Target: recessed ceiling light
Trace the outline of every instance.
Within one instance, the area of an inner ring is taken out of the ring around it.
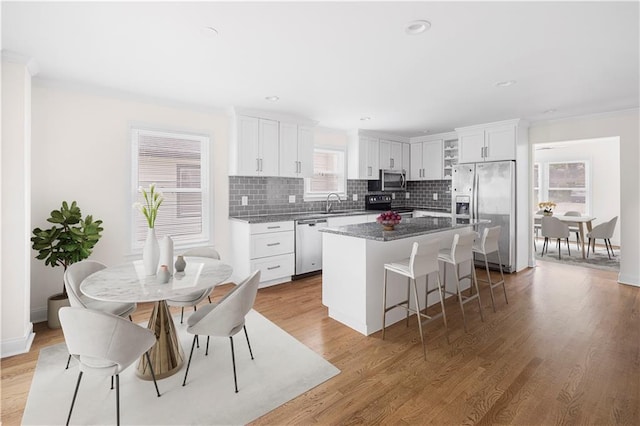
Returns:
[[[204,32],[207,36],[214,37],[218,36],[219,35],[219,31],[215,28],[211,26],[206,26],[208,27],[204,27]]]
[[[410,35],[417,35],[425,32],[431,28],[431,22],[424,20],[416,20],[408,23],[405,27],[405,32]]]
[[[550,114],[556,112],[556,109],[547,109],[549,110],[545,110],[544,113],[546,114]]]
[[[506,81],[501,81],[496,83],[495,85],[498,87],[507,87],[515,84],[517,82],[514,80],[508,80]]]
[[[362,121],[367,121],[371,120],[371,117],[367,116],[364,116],[359,119]]]
[[[429,130],[428,129],[424,129],[422,132],[425,134],[428,134],[429,132]]]
[[[276,102],[280,99],[279,98],[278,96],[269,96],[265,97],[266,100],[272,102]]]

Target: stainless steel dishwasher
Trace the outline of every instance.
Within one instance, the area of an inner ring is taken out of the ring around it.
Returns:
[[[327,226],[327,220],[323,218],[316,219],[296,220],[295,239],[296,239],[295,252],[295,259],[296,261],[295,274],[299,275],[320,270],[322,269],[322,235],[319,231],[319,229]]]

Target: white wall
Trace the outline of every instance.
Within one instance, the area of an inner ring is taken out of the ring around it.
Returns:
[[[9,62],[18,58],[6,59],[3,51],[2,70],[2,129],[1,174],[2,194],[0,275],[1,279],[1,340],[0,355],[4,357],[29,351],[34,335],[29,313],[30,299],[30,261],[31,253],[29,240],[30,232],[30,167],[31,143],[30,127],[31,109],[31,72],[27,62]]]
[[[564,143],[536,144],[536,148],[544,147],[549,149],[535,150],[535,162],[548,162],[581,160],[588,161],[590,165],[588,180],[589,178],[591,186],[590,214],[596,217],[594,225],[610,220],[613,216],[620,216],[620,170],[619,166],[620,156],[619,142],[617,138],[608,138]],[[618,223],[611,241],[615,246],[620,244],[620,227]]]
[[[620,211],[620,244],[621,248],[619,282],[633,285],[640,286],[640,167],[640,109],[635,109],[596,115],[585,116],[553,121],[535,123],[530,127],[529,138],[531,144],[550,142],[615,137],[619,137],[620,143],[620,155],[619,159],[620,175],[620,192],[621,196]],[[615,167],[616,163],[610,166]]]
[[[228,212],[228,158],[229,118],[226,113],[153,102],[113,94],[84,91],[61,87],[34,80],[33,95],[32,215],[32,228],[48,226],[46,220],[51,210],[59,208],[63,200],[78,202],[84,216],[90,214],[103,221],[104,233],[90,258],[112,265],[123,262],[130,253],[129,218],[134,212],[130,203],[130,126],[136,123],[160,129],[189,131],[209,135],[211,141],[212,219],[213,238],[211,244],[215,245],[223,258],[229,253]],[[62,268],[45,267],[42,261],[31,259],[31,300],[32,320],[36,322],[45,319],[47,297],[62,290]]]

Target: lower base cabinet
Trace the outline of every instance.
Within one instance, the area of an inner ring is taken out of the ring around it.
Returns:
[[[290,281],[295,271],[295,245],[294,222],[289,221],[253,224],[237,220],[231,220],[231,252],[232,256],[231,263],[234,269],[232,277],[236,284],[256,270],[261,270],[260,287],[261,288]]]

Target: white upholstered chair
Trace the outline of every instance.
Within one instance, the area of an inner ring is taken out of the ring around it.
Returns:
[[[147,358],[158,398],[160,394],[150,360],[147,351],[157,342],[153,331],[135,324],[118,316],[89,309],[74,307],[62,307],[59,312],[60,320],[66,344],[70,354],[79,362],[79,373],[67,420],[69,424],[81,380],[84,373],[102,376],[111,376],[113,389],[113,379],[115,375],[116,391],[116,418],[119,426],[120,420],[119,374],[136,361],[144,354]]]
[[[536,240],[540,233],[541,229],[541,219],[535,218],[534,219],[534,239],[533,237],[534,245],[534,250],[537,250],[536,241]],[[545,210],[541,209],[540,209],[534,214],[539,215],[543,215]]]
[[[181,307],[181,323],[183,323],[184,307],[192,306],[196,312],[196,305],[206,298],[211,302],[210,294],[214,287],[209,287],[183,296],[176,296],[166,301],[169,306]],[[197,248],[187,250],[184,254],[184,256],[206,257],[219,260],[220,258],[219,254],[215,249],[207,247]]]
[[[421,312],[416,282],[416,278],[426,276],[426,283],[425,310],[428,296],[433,290],[438,292],[440,299],[442,315],[448,339],[448,331],[441,284],[439,274],[438,256],[440,241],[436,240],[428,243],[422,243],[414,242],[411,253],[409,258],[386,264],[384,266],[383,303],[382,328],[382,340],[385,336],[386,314],[388,311],[398,307],[403,308],[407,311],[407,326],[410,312],[416,314],[425,360],[426,358],[426,348],[422,328],[422,317],[428,320],[436,319]],[[389,271],[407,277],[407,300],[398,303],[391,306],[387,307],[387,277]],[[437,286],[429,291],[429,275],[436,272],[436,280]],[[415,310],[410,308],[410,288],[412,288],[415,301]]]
[[[618,216],[616,216],[609,221],[595,226],[587,235],[588,239],[588,248],[591,247],[591,252],[594,253],[596,239],[603,239],[606,247],[609,259],[611,259],[611,255],[615,256],[610,240],[613,235],[617,222]],[[589,250],[587,250],[587,258],[589,254]]]
[[[475,272],[472,249],[474,240],[477,234],[474,231],[462,234],[455,234],[450,249],[442,249],[439,251],[438,260],[444,263],[444,277],[443,281],[445,286],[444,293],[456,295],[458,299],[462,313],[465,332],[468,332],[464,307],[465,304],[473,300],[477,300],[482,321],[484,321],[481,302]],[[446,278],[447,264],[452,265],[455,277],[456,289],[455,293],[446,291]],[[470,288],[475,287],[476,292],[468,296],[463,295],[461,291],[461,281],[467,278],[470,282]],[[470,273],[462,276],[460,274],[460,265],[469,262],[470,268]]]
[[[572,222],[574,223],[566,223],[569,227],[569,232],[571,233],[575,233],[576,237],[576,247],[579,251],[580,247],[580,236],[579,231],[580,231],[578,223]],[[580,212],[576,211],[568,211],[564,213],[564,216],[568,216],[581,217],[582,215]]]
[[[484,259],[487,280],[481,280],[477,278],[479,281],[483,281],[489,284],[493,310],[496,312],[493,289],[502,284],[506,303],[508,303],[504,278],[499,250],[499,240],[501,228],[500,226],[485,228],[481,236],[475,240],[472,248],[472,252],[483,255]],[[493,253],[497,253],[500,276],[500,281],[493,282],[489,268],[487,255]]]
[[[80,289],[80,285],[85,278],[94,273],[106,268],[104,264],[91,260],[83,260],[67,267],[63,277],[64,285],[69,298],[70,306],[87,309],[91,309],[111,314],[122,317],[127,317],[132,320],[131,315],[136,309],[137,305],[134,303],[126,303],[99,301],[91,298],[81,293]],[[69,356],[66,367],[67,369],[72,356]]]
[[[256,270],[246,279],[234,288],[216,303],[209,304],[192,314],[187,321],[188,327],[186,331],[194,335],[183,384],[185,386],[194,349],[198,335],[207,335],[207,348],[204,355],[208,354],[209,336],[229,337],[230,341],[234,376],[235,392],[238,392],[233,336],[243,329],[252,359],[254,359],[245,325],[245,317],[252,308],[256,298],[260,277],[260,271]]]
[[[561,240],[566,240],[567,248],[570,256],[570,250],[568,238],[569,238],[569,229],[568,225],[560,221],[559,219],[552,216],[546,216],[542,218],[542,234],[545,238],[541,254],[543,257],[546,249],[547,253],[548,251],[549,238],[553,238],[557,239],[558,257],[561,260]]]

